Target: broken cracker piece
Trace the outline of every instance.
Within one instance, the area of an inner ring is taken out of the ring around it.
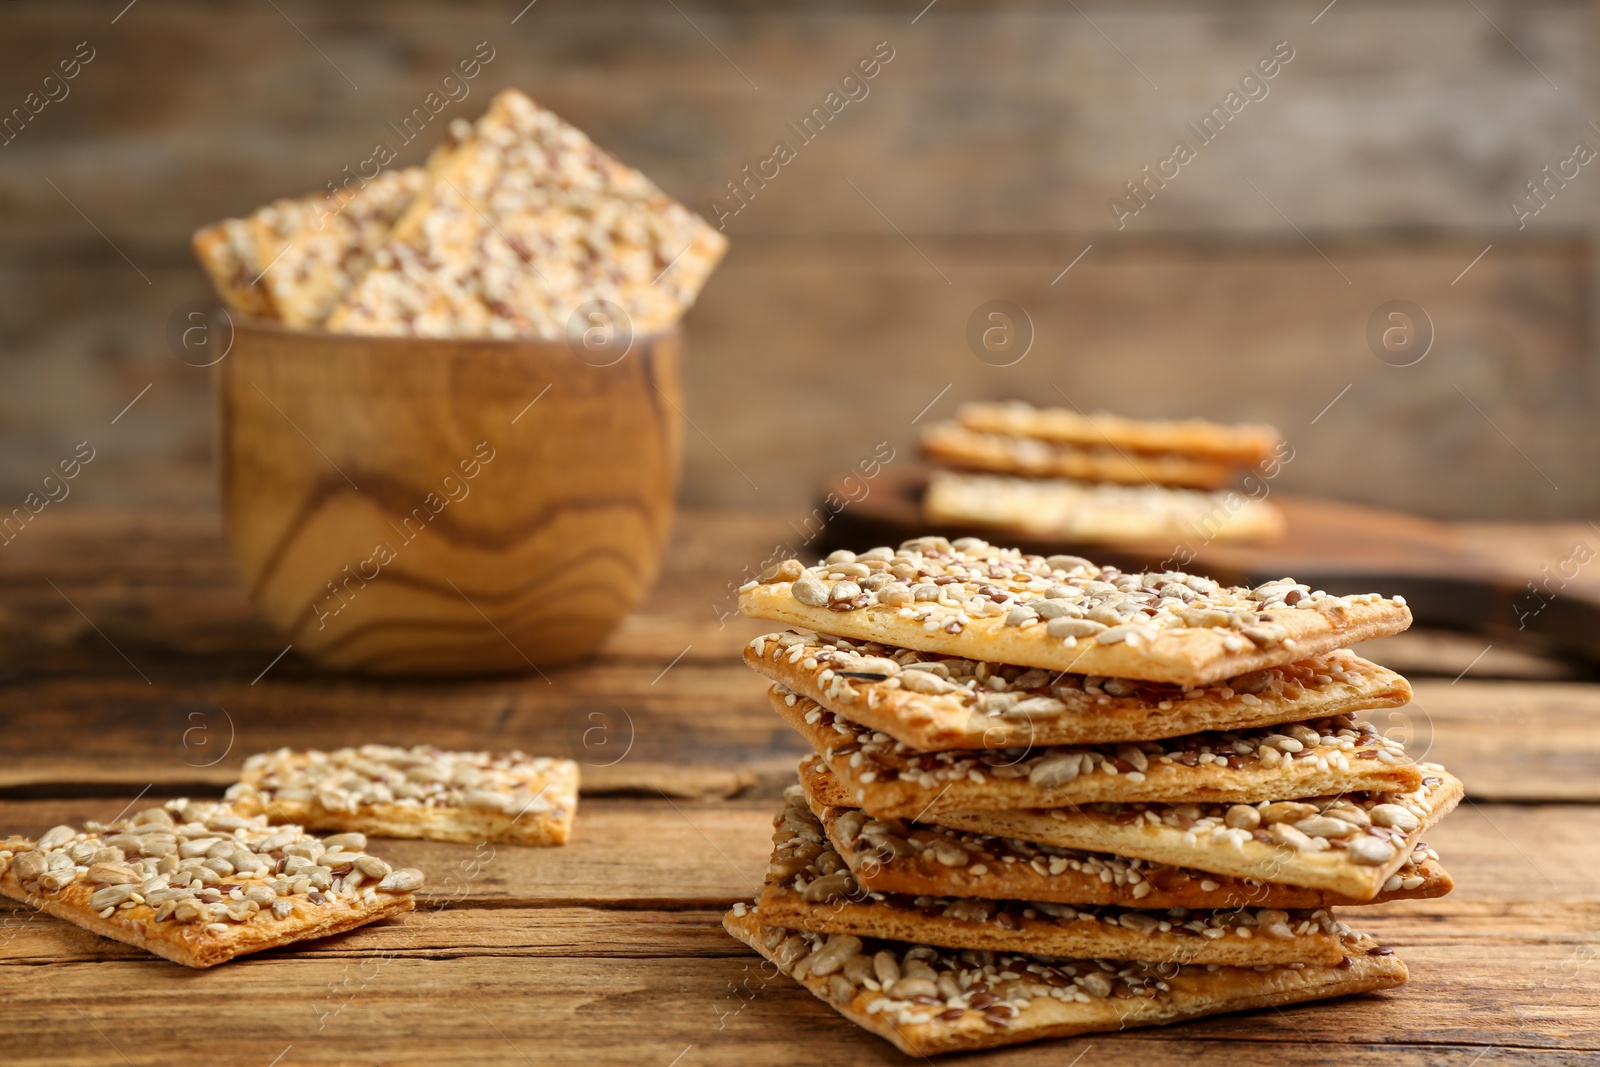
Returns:
[[[432,746],[399,747],[368,745],[331,751],[282,749],[249,757],[238,782],[225,797],[239,812],[320,829],[363,832],[380,836],[471,843],[486,841],[530,845],[562,845],[568,840],[577,804],[579,770],[572,760],[527,756],[522,753],[449,752]]]

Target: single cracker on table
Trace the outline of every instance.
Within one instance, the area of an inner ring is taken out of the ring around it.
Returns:
[[[427,184],[427,173],[420,167],[388,171],[353,187],[348,183],[333,191],[277,201],[241,219],[229,219],[196,232],[192,246],[220,294],[234,309],[299,328],[320,325],[371,262],[374,253],[388,238],[392,227]]]
[[[1235,468],[1228,463],[1171,453],[1137,453],[1115,448],[1059,443],[1031,438],[972,431],[954,422],[932,424],[921,436],[922,454],[933,461],[958,468],[1007,475],[1071,479],[1080,481],[1132,485],[1160,485],[1212,490],[1225,486],[1234,478]]]
[[[838,715],[776,684],[768,691],[771,706],[825,759],[852,801],[872,815],[934,819],[948,811],[985,811],[1144,801],[1248,803],[1336,794],[1354,790],[1405,793],[1422,786],[1423,774],[1398,742],[1348,715],[1256,730],[1201,734],[1117,745],[1036,747],[920,752]]]
[[[269,825],[265,818],[243,818],[226,805],[178,800],[109,825],[56,826],[33,843],[10,838],[0,849],[0,894],[100,935],[129,944],[189,967],[207,968],[252,952],[339,933],[414,909],[413,892],[424,883],[421,871],[395,869],[365,851],[366,841],[359,833],[319,838],[294,825]]]
[[[758,636],[744,648],[744,660],[748,666],[832,711],[922,751],[1139,741],[1210,731],[1246,729],[1406,704],[1412,689],[1401,675],[1342,650],[1191,688],[1165,683],[1069,674],[933,654],[814,633],[779,632]]]
[[[450,752],[432,746],[398,747],[371,744],[332,751],[282,749],[249,757],[239,783],[229,789],[225,799],[239,812],[320,829],[363,832],[380,836],[471,843],[487,841],[539,846],[562,845],[568,840],[577,805],[579,770],[572,760],[527,756],[518,751],[503,754]]]
[[[1127,573],[1074,556],[1039,557],[967,537],[954,542],[933,535],[860,553],[840,549],[812,569],[791,558],[741,587],[739,605],[745,615],[854,639],[966,658],[1078,673],[1197,686],[1327,653],[1357,642],[1403,631],[1412,617],[1403,600],[1365,594],[1335,597],[1286,578],[1253,588],[1225,587],[1210,579],[1176,572]]]
[[[1202,419],[1135,419],[1102,412],[1084,414],[1076,410],[1056,407],[1035,407],[1022,401],[990,403],[976,402],[960,405],[955,418],[965,428],[978,432],[1027,437],[1070,444],[1107,446],[1148,453],[1174,453],[1251,466],[1270,458],[1282,440],[1278,429],[1265,424],[1225,424]]]
[[[922,500],[922,514],[931,524],[986,528],[997,533],[1078,543],[1172,543],[1194,538],[1210,543],[1266,543],[1283,538],[1287,520],[1275,505],[1230,491],[1203,491],[1162,486],[1102,484],[1068,480],[934,471]]]
[[[1438,897],[1450,892],[1454,884],[1431,850],[1419,844],[1375,898],[1363,899],[1325,890],[1233,877],[1092,850],[1062,848],[1016,839],[969,833],[937,825],[871,817],[852,805],[821,761],[809,756],[800,762],[799,777],[808,804],[828,832],[829,840],[861,885],[876,892],[937,896],[970,897],[1164,909],[1178,907],[1212,910],[1246,907],[1301,909]]]
[[[1326,909],[1288,911],[1264,908],[1205,911],[1185,909],[1152,910],[878,893],[861,886],[829,843],[824,828],[810,810],[798,786],[791,786],[775,822],[774,849],[760,900],[761,914],[771,924],[790,928],[954,947],[1045,955],[1246,966],[1297,962],[1330,965],[1342,959],[1341,938],[1350,931]]]
[[[601,150],[584,134],[516,90],[504,90],[475,123],[453,122],[450,141],[429,159],[429,187],[405,212],[370,267],[329,317],[328,329],[364,334],[472,337],[563,337],[601,327],[622,337],[669,328],[688,310],[727,248],[726,237],[641,175]],[[598,316],[576,313],[592,305]]]
[[[1465,793],[1461,783],[1436,765],[1422,764],[1422,787],[1411,793],[1356,793],[1245,805],[1198,803],[1104,805],[1040,810],[940,812],[927,820],[954,829],[1071,848],[1089,848],[1226,875],[1283,882],[1337,892],[1356,899],[1369,899],[1379,893],[1421,842],[1421,835],[1454,809]]]
[[[951,949],[791,930],[770,923],[759,907],[739,903],[724,916],[723,927],[850,1021],[908,1053],[920,1056],[1013,1044],[1038,1039],[1170,1023],[1201,1016],[1295,1003],[1399,986],[1407,980],[1406,967],[1391,951],[1364,937],[1344,941],[1345,957],[1335,966],[1282,965],[1257,968],[1055,958]],[[865,956],[871,958],[871,973],[850,961]]]

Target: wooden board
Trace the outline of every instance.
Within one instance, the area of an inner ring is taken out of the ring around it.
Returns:
[[[682,515],[660,587],[592,661],[539,677],[434,684],[329,676],[291,654],[262,674],[283,646],[247,613],[212,516],[109,514],[62,509],[44,537],[0,553],[0,725],[0,832],[38,833],[59,822],[112,818],[135,798],[221,790],[248,751],[283,744],[339,745],[377,738],[564,752],[584,761],[585,788],[571,844],[561,849],[499,848],[475,870],[472,848],[425,842],[380,842],[376,852],[430,873],[417,911],[403,920],[265,954],[197,975],[9,903],[0,903],[0,991],[9,1007],[0,1058],[17,1065],[191,1062],[440,1064],[858,1064],[910,1062],[761,965],[719,929],[720,910],[754,892],[766,869],[773,811],[801,743],[762,706],[762,682],[739,664],[739,646],[764,624],[719,617],[740,568],[758,564],[784,530],[783,518],[725,512]],[[1600,839],[1591,832],[1600,790],[1600,684],[1418,680],[1416,702],[1374,720],[1463,775],[1474,797],[1429,836],[1458,882],[1450,897],[1361,909],[1358,919],[1408,960],[1412,983],[1385,994],[1018,1048],[973,1058],[980,1063],[1172,1066],[1221,1057],[1242,1067],[1432,1067],[1435,1063],[1577,1067],[1600,1058],[1600,998],[1587,970],[1600,947]],[[1497,543],[1541,545],[1550,531],[1533,528]],[[224,741],[225,707],[235,728],[233,749],[206,767]],[[196,1029],[197,1003],[214,1031]]]
[[[952,536],[973,535],[1038,553],[1075,552],[1102,563],[1143,570],[1168,566],[1238,584],[1254,585],[1286,576],[1340,594],[1373,591],[1405,596],[1418,625],[1462,630],[1532,650],[1576,657],[1600,665],[1600,598],[1577,588],[1552,587],[1559,593],[1535,599],[1521,577],[1508,566],[1469,547],[1458,530],[1443,523],[1400,512],[1275,492],[1267,498],[1284,512],[1288,530],[1279,542],[1257,545],[1194,543],[1104,544],[1016,535],[976,525],[936,524],[923,519],[920,500],[928,478],[926,468],[910,465],[880,474],[874,492],[841,511],[827,528],[821,549],[891,544],[929,532]],[[828,490],[841,500],[848,487],[836,479]]]

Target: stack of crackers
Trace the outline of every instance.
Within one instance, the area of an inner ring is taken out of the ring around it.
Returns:
[[[1268,541],[1283,536],[1284,518],[1259,489],[1249,496],[1225,490],[1243,471],[1270,468],[1268,477],[1284,459],[1279,432],[1268,425],[1226,425],[1198,419],[1176,421],[1131,419],[1105,413],[1083,414],[1075,410],[1036,408],[1022,402],[965,404],[953,420],[928,427],[922,438],[923,453],[938,465],[924,499],[924,514],[932,523],[1002,530],[1020,536],[1075,542]]]
[[[596,304],[609,325],[642,333],[670,328],[688,310],[726,249],[726,238],[639,173],[619,163],[577,130],[515,89],[500,93],[475,123],[457,120],[425,166],[377,173],[372,179],[352,178],[324,193],[275,202],[244,218],[227,220],[196,232],[193,248],[221,296],[235,310],[297,328],[321,327],[338,332],[393,335],[560,338],[596,324],[582,309]]]
[[[1329,595],[1287,579],[1247,590],[1178,572],[1125,573],[1072,556],[1037,557],[972,539],[924,537],[893,548],[836,552],[813,568],[788,559],[741,589],[741,611],[796,628],[755,638],[745,662],[771,680],[771,707],[813,747],[775,820],[774,852],[760,899],[725,916],[725,928],[846,1017],[915,1055],[1179,1020],[1399,986],[1407,969],[1389,949],[1352,930],[1335,908],[1446,894],[1453,884],[1420,836],[1461,799],[1461,785],[1440,767],[1420,763],[1353,713],[1407,702],[1405,679],[1348,651],[1348,644],[1406,629],[1411,617],[1401,598]]]
[[[413,910],[415,893],[426,881],[422,870],[394,867],[368,850],[367,835],[447,841],[558,845],[567,841],[576,807],[578,771],[573,761],[508,754],[447,752],[429,745],[408,748],[368,745],[329,752],[283,750],[251,756],[222,803],[175,800],[105,824],[58,825],[35,839],[0,837],[0,894],[105,937],[125,942],[186,966],[204,969],[256,951],[339,933]]]

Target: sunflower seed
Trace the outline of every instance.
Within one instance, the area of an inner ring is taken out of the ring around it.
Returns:
[[[394,871],[382,879],[376,887],[379,891],[388,892],[408,892],[421,888],[426,878],[421,871],[414,869],[401,869]]]
[[[1370,812],[1371,822],[1379,826],[1396,829],[1406,833],[1416,830],[1420,825],[1420,819],[1410,811],[1398,804],[1387,803],[1374,806]]]
[[[47,851],[59,848],[76,838],[77,832],[73,827],[65,825],[59,825],[49,830],[37,840],[36,847],[43,851]]]

